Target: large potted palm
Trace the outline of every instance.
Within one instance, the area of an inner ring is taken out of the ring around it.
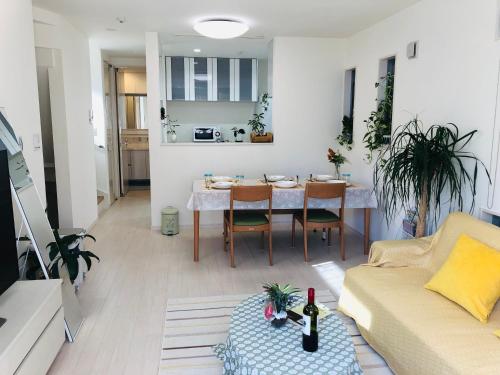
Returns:
[[[465,191],[470,191],[472,195],[470,210],[474,208],[474,200],[476,192],[476,184],[479,167],[484,168],[489,180],[489,175],[484,164],[472,153],[465,150],[477,131],[475,130],[460,136],[458,127],[451,123],[444,125],[434,125],[425,131],[422,122],[415,118],[408,123],[399,127],[387,148],[383,149],[376,162],[374,174],[374,183],[380,207],[384,210],[387,222],[391,221],[402,208],[408,210],[414,207],[417,212],[416,238],[426,235],[427,220],[429,212],[433,213],[435,221],[439,216],[442,202],[449,204],[450,210],[455,209],[462,211],[466,203],[464,196]],[[467,168],[469,163],[473,165],[472,172]]]

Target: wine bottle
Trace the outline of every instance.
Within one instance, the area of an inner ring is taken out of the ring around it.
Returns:
[[[317,324],[319,311],[317,306],[314,303],[315,296],[315,292],[314,288],[308,288],[308,301],[307,305],[303,308],[303,319],[304,323],[303,332],[303,341],[302,345],[304,350],[308,352],[313,352],[317,351],[318,347],[318,335]]]

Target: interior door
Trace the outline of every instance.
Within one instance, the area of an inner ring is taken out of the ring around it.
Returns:
[[[127,97],[124,95],[120,95],[117,100],[118,112],[118,123],[120,134],[120,164],[121,168],[120,172],[121,178],[121,193],[123,197],[129,192],[130,170],[131,163],[130,158],[130,151],[127,150],[127,141],[126,137],[122,134],[122,130],[127,128]]]
[[[112,72],[108,64],[104,63],[103,71],[104,73],[105,95],[104,101],[105,99],[106,133],[106,148],[107,152],[108,174],[108,187],[110,203],[114,202],[116,200],[117,196],[115,189],[114,190],[115,185],[113,180],[114,174],[114,168],[113,157],[115,149],[114,147],[112,127],[113,127],[112,104],[112,99],[111,95],[112,85],[111,76]]]

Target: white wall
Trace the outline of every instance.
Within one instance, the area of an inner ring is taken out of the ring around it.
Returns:
[[[107,145],[107,127],[106,122],[105,99],[104,64],[101,48],[96,40],[90,38],[89,43],[89,54],[92,97],[94,148],[96,175],[96,187],[98,192],[104,196],[104,209],[110,205],[110,183]]]
[[[17,135],[22,137],[24,145],[23,153],[30,169],[31,174],[43,200],[45,203],[45,187],[42,149],[34,149],[32,140],[34,135],[41,135],[37,82],[35,51],[33,37],[33,27],[32,6],[30,0],[0,0],[0,46],[1,50],[0,67],[0,108],[5,111],[6,115]]]
[[[158,42],[156,33],[146,33],[146,49],[148,80],[148,97],[150,132],[151,187],[152,227],[160,226],[160,210],[167,205],[173,205],[180,209],[180,222],[184,225],[192,223],[192,213],[186,207],[194,179],[200,179],[207,170],[217,174],[230,174],[241,173],[248,177],[260,177],[264,173],[280,173],[305,176],[311,173],[332,172],[332,168],[327,161],[325,152],[332,142],[335,132],[335,124],[341,121],[343,50],[344,43],[340,40],[324,38],[278,38],[274,40],[271,60],[273,64],[273,129],[276,136],[274,145],[218,145],[160,146],[159,91]],[[202,213],[201,223],[220,222],[222,217],[220,213]]]
[[[35,22],[35,45],[39,47],[50,48],[60,51],[62,67],[66,134],[67,160],[70,186],[72,221],[66,220],[60,225],[64,226],[90,228],[97,218],[96,185],[96,175],[92,126],[89,120],[89,112],[92,107],[90,70],[89,61],[89,44],[86,35],[75,28],[58,14],[34,7],[33,12],[33,18]]]
[[[499,62],[498,43],[494,40],[497,10],[495,0],[484,0],[480,2],[472,0],[444,0],[440,1],[424,0],[415,5],[352,37],[347,40],[347,51],[344,69],[356,67],[356,91],[354,121],[354,150],[345,154],[351,163],[344,167],[352,172],[353,180],[372,185],[372,167],[362,160],[366,152],[362,140],[366,127],[363,122],[375,107],[376,90],[373,85],[378,79],[379,60],[396,54],[395,94],[394,99],[394,125],[405,123],[417,114],[426,126],[451,122],[458,124],[462,133],[475,129],[479,130],[469,149],[488,164],[490,156],[498,68]],[[372,223],[372,234],[375,239],[400,237],[400,220],[387,228],[380,213],[374,213]],[[486,199],[487,182],[485,175],[480,174],[478,186],[477,207],[483,206]],[[419,57],[409,61],[406,56],[406,45],[413,40],[419,40]],[[362,230],[362,216],[350,217],[350,224]],[[497,203],[500,210],[500,199]]]

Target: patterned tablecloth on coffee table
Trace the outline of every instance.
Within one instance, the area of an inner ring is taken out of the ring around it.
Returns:
[[[244,301],[235,308],[232,316],[228,339],[225,344],[220,344],[215,347],[216,355],[224,362],[223,375],[279,375],[310,374],[314,375],[351,374],[363,374],[356,356],[352,340],[340,318],[334,313],[318,322],[319,338],[319,348],[317,352],[311,353],[305,352],[302,348],[302,332],[300,326],[288,321],[282,328],[276,328],[263,319],[263,310],[265,298],[265,294],[258,294]]]

